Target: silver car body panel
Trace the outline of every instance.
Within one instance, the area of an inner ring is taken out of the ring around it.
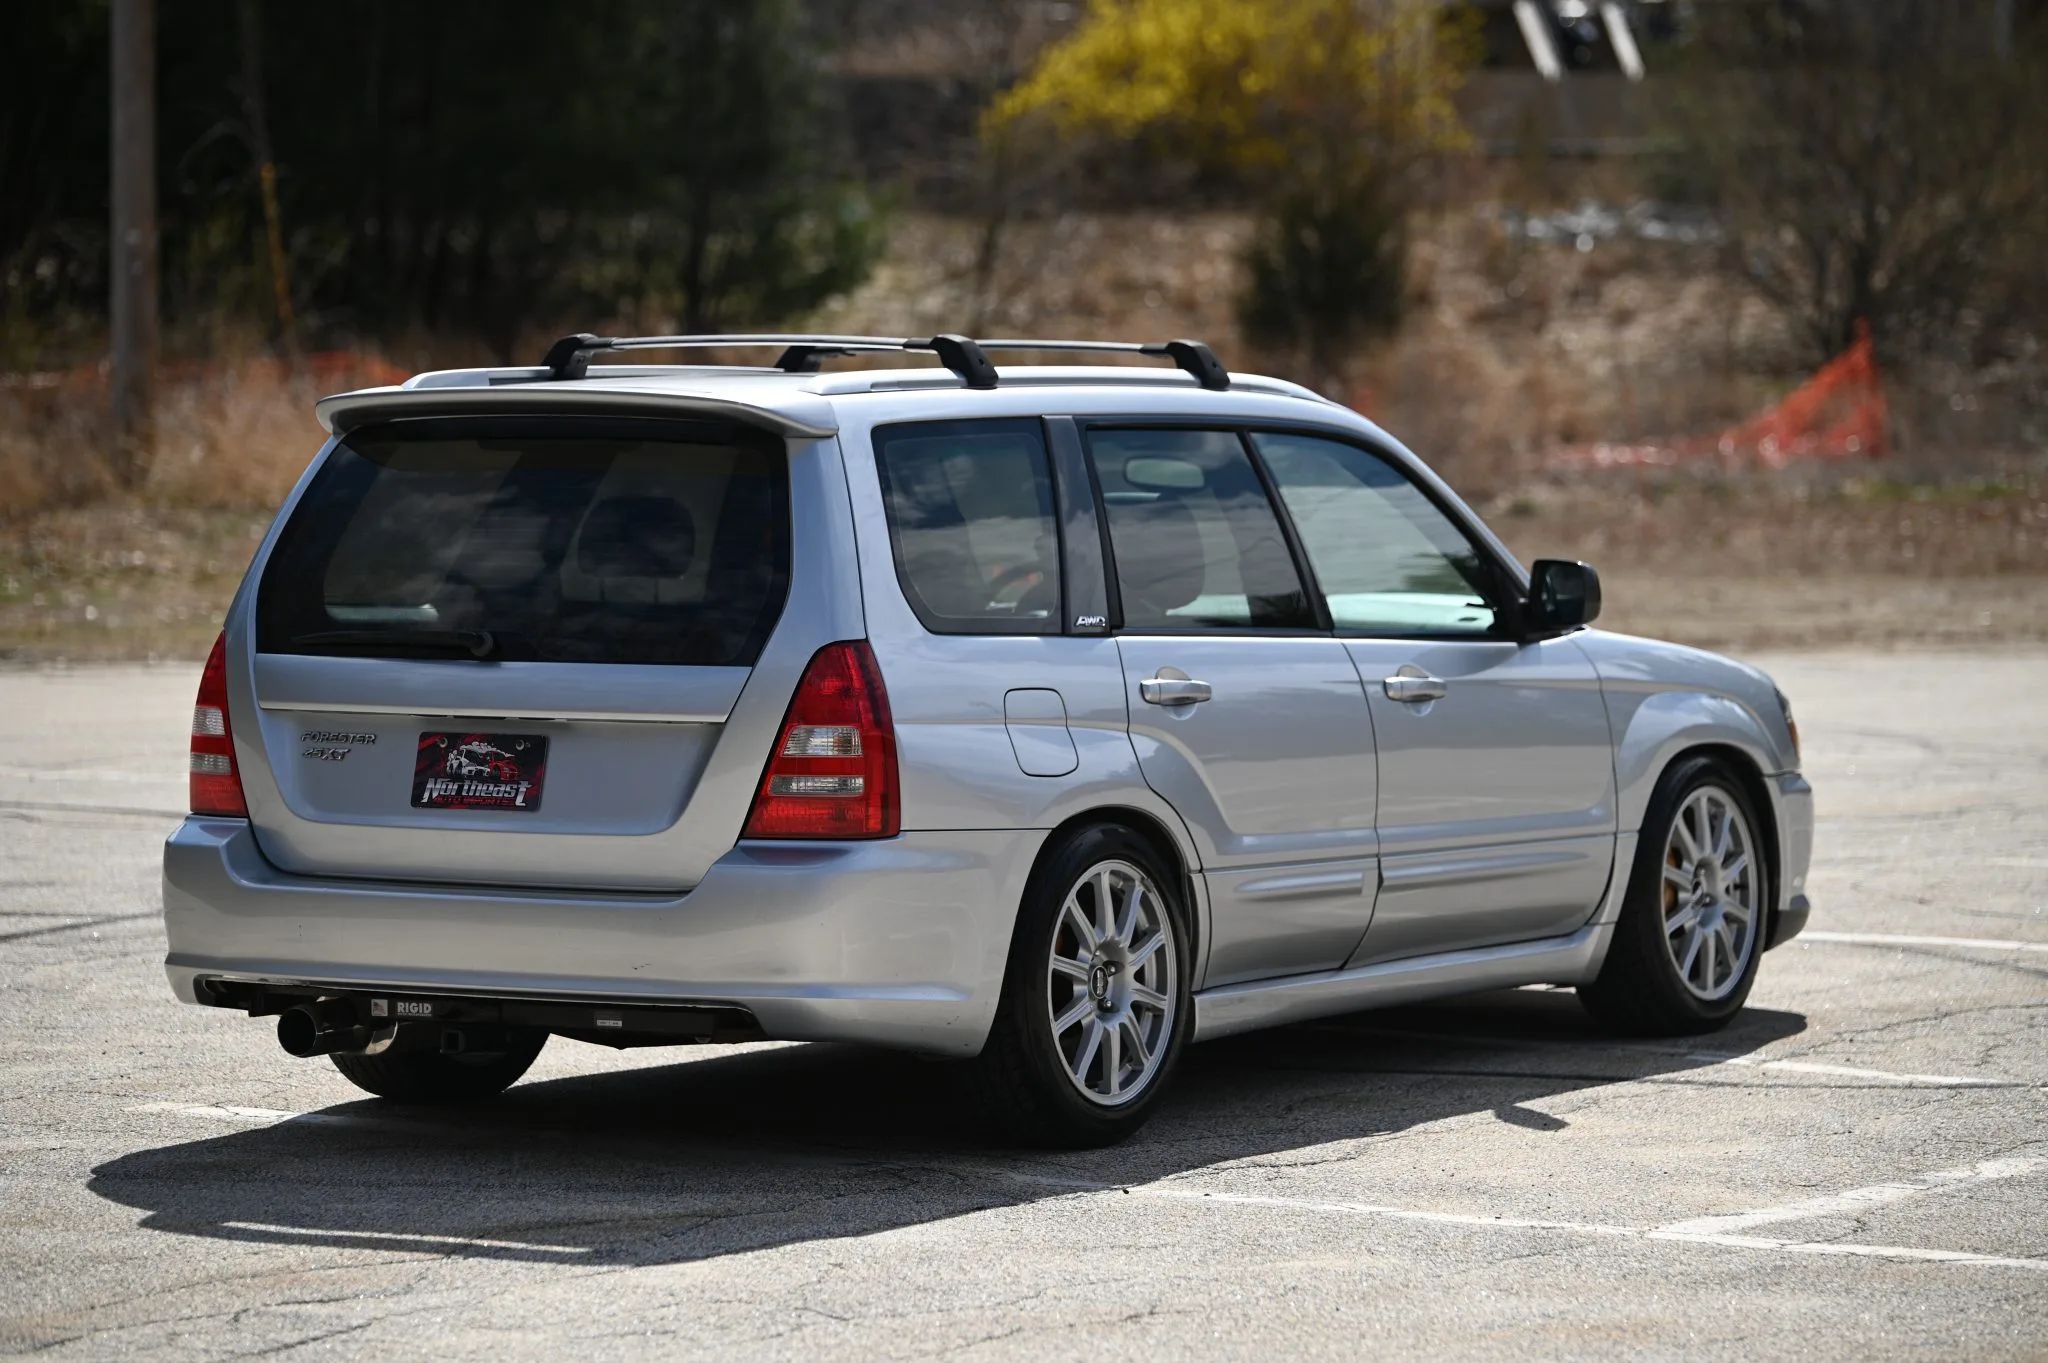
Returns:
[[[1206,990],[1195,994],[1194,1038],[1199,1041],[1281,1024],[1480,991],[1537,984],[1574,985],[1593,979],[1603,963],[1626,886],[1626,867],[1634,852],[1635,834],[1618,836],[1615,869],[1590,922],[1572,932],[1555,937],[1476,948],[1429,953],[1278,980]]]
[[[1180,372],[1089,368],[1007,369],[997,390],[967,390],[942,369],[829,373],[599,367],[582,383],[547,383],[541,370],[456,371],[321,401],[320,416],[338,434],[371,419],[503,410],[726,416],[782,433],[789,445],[793,527],[790,598],[759,663],[748,669],[514,664],[257,656],[252,588],[307,479],[284,505],[228,615],[229,695],[239,769],[254,821],[191,817],[166,845],[167,970],[180,996],[197,1002],[207,979],[712,1004],[749,1008],[771,1037],[857,1040],[957,1056],[977,1052],[992,1021],[1019,900],[1049,831],[1081,817],[1122,816],[1166,841],[1181,862],[1194,923],[1197,1037],[1478,988],[1582,981],[1600,968],[1656,776],[1681,751],[1706,744],[1739,754],[1758,772],[1782,866],[1780,903],[1803,896],[1812,804],[1768,677],[1710,653],[1590,630],[1527,646],[1372,639],[935,635],[923,629],[899,587],[871,444],[877,425],[973,418],[1156,417],[1311,429],[1372,444],[1438,499],[1519,585],[1527,572],[1439,477],[1368,420],[1286,382],[1235,375],[1231,392],[1206,392]],[[284,760],[302,725],[415,731],[422,715],[565,724],[658,747],[665,785],[586,781],[589,827],[498,826],[473,816],[442,828],[343,813],[346,792],[314,789]],[[877,842],[759,843],[738,838],[767,751],[804,665],[824,642],[866,637],[890,696],[900,767],[902,836]],[[1154,666],[1188,667],[1195,654],[1222,698],[1243,693],[1248,706],[1170,714],[1137,694]],[[1403,662],[1435,669],[1451,688],[1433,707],[1395,703],[1375,688]],[[1101,601],[1101,555],[1084,541],[1068,552],[1070,605]],[[1092,539],[1094,510],[1063,506],[1069,538]],[[482,858],[499,884],[457,883]]]
[[[1210,890],[1212,918],[1205,983],[1217,984],[1331,968],[1343,963],[1364,936],[1373,911],[1375,760],[1371,718],[1343,645],[1334,639],[1126,634],[1119,640],[1131,737],[1145,781],[1182,815],[1194,836]],[[1142,681],[1175,672],[1210,683],[1215,694],[1200,705],[1162,706],[1141,699]]]
[[[993,1015],[1017,901],[1044,834],[1026,832],[955,832],[865,842],[750,844],[729,849],[685,895],[574,894],[306,877],[278,871],[259,850],[245,821],[192,817],[170,837],[164,860],[164,911],[171,948],[166,969],[180,998],[199,1002],[199,982],[213,980],[555,998],[725,1005],[745,1008],[776,1038],[855,1040],[957,1056],[978,1052]]]
[[[1750,766],[1769,809],[1758,812],[1771,821],[1780,870],[1773,908],[1780,911],[1805,891],[1813,834],[1812,788],[1797,772],[1798,754],[1771,678],[1754,667],[1698,649],[1598,630],[1585,630],[1572,637],[1598,670],[1612,728],[1620,827],[1638,829],[1659,776],[1681,752],[1706,746],[1731,751]]]
[[[1377,738],[1380,795],[1378,821],[1383,881],[1371,927],[1350,964],[1556,937],[1584,925],[1609,876],[1617,824],[1608,716],[1593,666],[1568,637],[1529,642],[1349,640],[1346,647],[1365,684]],[[1443,698],[1415,704],[1390,698],[1385,682],[1403,668],[1417,669],[1445,683]]]

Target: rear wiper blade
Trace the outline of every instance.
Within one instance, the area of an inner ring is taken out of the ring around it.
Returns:
[[[352,647],[426,651],[436,653],[461,652],[480,660],[496,657],[500,652],[497,640],[489,630],[437,629],[345,629],[306,633],[293,637],[290,642],[295,647]]]

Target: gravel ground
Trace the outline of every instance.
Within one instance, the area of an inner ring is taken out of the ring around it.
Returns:
[[[156,847],[177,814],[193,668],[0,672],[0,1352],[51,1358],[287,1356],[873,1358],[1524,1356],[2044,1356],[2048,1341],[2048,652],[1937,652],[1763,657],[1798,706],[1820,804],[1812,931],[1766,960],[1749,1009],[1724,1033],[1686,1043],[1613,1042],[1592,1031],[1569,993],[1528,989],[1213,1042],[1190,1053],[1174,1097],[1139,1138],[1115,1151],[1054,1155],[987,1149],[951,1121],[947,1072],[927,1062],[815,1045],[615,1053],[558,1040],[501,1104],[471,1116],[394,1114],[361,1097],[326,1064],[286,1059],[263,1024],[175,1005],[160,974]]]

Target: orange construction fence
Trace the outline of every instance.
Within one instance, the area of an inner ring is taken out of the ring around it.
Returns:
[[[1716,434],[1628,444],[1598,443],[1557,450],[1551,462],[1564,467],[1679,466],[1711,461],[1778,468],[1803,459],[1832,461],[1881,457],[1887,449],[1888,406],[1867,326],[1859,323],[1854,343],[1783,400],[1750,420]]]

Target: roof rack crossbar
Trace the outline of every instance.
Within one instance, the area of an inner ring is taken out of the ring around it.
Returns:
[[[833,353],[850,354],[859,351],[891,351],[905,348],[905,342],[894,338],[811,334],[714,334],[629,337],[601,337],[586,332],[560,338],[549,350],[543,364],[554,379],[579,379],[585,377],[590,359],[603,352],[648,349],[695,349],[769,347],[786,348],[778,366],[790,372],[815,372],[815,361]],[[809,362],[810,368],[792,368],[782,360],[799,365]]]
[[[990,339],[977,342],[984,351],[1031,350],[1126,353],[1168,358],[1205,388],[1215,391],[1227,391],[1230,386],[1229,375],[1206,344],[1196,340],[1178,339],[1155,343],[1049,339]]]
[[[970,389],[997,388],[1000,376],[986,354],[992,350],[1029,350],[1126,353],[1167,358],[1206,389],[1225,392],[1230,386],[1229,374],[1203,342],[1185,339],[1151,343],[1086,340],[1024,339],[981,340],[946,332],[922,339],[812,334],[758,334],[609,337],[580,333],[561,338],[551,346],[543,362],[552,379],[569,380],[585,378],[591,357],[602,352],[644,349],[695,349],[782,346],[775,367],[787,373],[816,373],[822,360],[876,352],[909,351],[932,353]]]

